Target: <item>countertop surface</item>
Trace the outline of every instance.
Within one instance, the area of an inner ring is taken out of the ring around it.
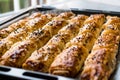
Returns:
[[[59,8],[72,8],[87,9],[102,10],[109,11],[113,11],[120,12],[120,0],[68,0],[70,1],[67,0],[66,1],[59,3],[61,2],[52,3],[54,4],[50,4],[48,5],[53,6]]]

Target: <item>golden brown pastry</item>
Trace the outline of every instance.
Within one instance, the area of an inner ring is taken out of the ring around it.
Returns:
[[[62,12],[64,13],[60,13],[57,17],[54,18],[60,19],[58,18],[63,18],[67,20],[71,19],[76,15],[74,13],[70,12]]]
[[[43,25],[44,25],[52,19],[51,17],[49,20],[49,17],[47,17],[47,13],[46,15],[42,15],[41,17],[38,17],[28,21],[24,27],[22,28],[20,28],[10,34],[9,35],[9,36],[5,38],[0,41],[0,57],[8,50],[9,50],[10,47],[15,43],[19,41],[21,41],[25,39],[27,39],[25,38],[29,35],[28,34],[38,29],[43,27]],[[53,15],[49,14],[48,15],[52,15],[51,16]]]
[[[57,18],[48,23],[44,26],[43,25],[42,29],[37,30],[30,34],[28,38],[27,36],[27,39],[21,42],[19,42],[15,44],[3,55],[1,59],[2,59],[1,63],[2,65],[6,65],[18,67],[21,67],[23,62],[25,62],[26,59],[30,56],[33,51],[39,48],[45,44],[51,37],[57,33],[59,29],[60,29],[64,26],[68,24],[68,21],[61,17],[60,19],[60,17],[58,18]]]
[[[26,18],[24,19],[33,19],[37,17],[40,17],[42,14],[43,16],[43,14],[39,12],[36,12],[32,14]]]
[[[105,19],[105,16],[100,14],[95,14],[97,15],[91,15],[84,23],[84,25],[80,30],[79,34],[69,42],[66,44],[66,48],[57,56],[51,65],[49,69],[49,72],[52,74],[65,76],[70,77],[75,77],[77,75],[81,68],[89,52],[92,47],[93,44],[95,40],[94,39],[98,36],[95,36],[99,34]],[[96,33],[96,35],[95,35],[92,33]],[[82,33],[81,30],[84,30]],[[93,28],[95,29],[92,29]]]
[[[93,47],[93,49],[104,48],[108,48],[113,47],[113,46],[117,48],[119,44],[120,30],[120,18],[115,16],[114,17],[108,16],[107,18],[107,22],[103,25],[104,29],[104,30],[101,35],[101,37],[100,35],[97,41],[96,41]]]
[[[18,29],[19,28],[26,26],[25,25],[28,21],[37,17],[39,17],[43,14],[36,12],[38,13],[34,13],[30,16],[24,19],[18,21],[12,24],[6,28],[1,29],[0,32],[0,39],[2,39],[6,37],[12,32]]]
[[[116,16],[112,17],[111,16],[107,16],[107,22],[103,25],[104,27],[104,29],[117,30],[115,31],[119,30],[120,32],[120,27],[117,26],[120,26],[120,18]]]
[[[104,14],[92,14],[94,15],[90,15],[90,17],[86,20],[84,24],[90,23],[94,23],[93,22],[97,24],[97,26],[101,26],[103,23],[104,20],[105,22],[105,18]]]
[[[118,46],[120,39],[120,27],[119,29],[120,25],[119,26],[120,22],[120,18],[116,17],[110,17],[110,15],[107,21],[104,25],[104,29],[103,31],[95,43],[93,48],[91,52],[87,58],[84,64],[84,68],[81,75],[81,80],[108,80],[113,71],[114,71],[116,63],[116,57],[118,50]]]
[[[87,49],[83,46],[82,45],[78,46],[80,45],[73,45],[69,47],[70,48],[65,49],[56,57],[54,61],[50,67],[50,71],[49,72],[55,75],[65,76],[70,77],[75,77],[78,72],[82,66],[82,65],[79,63],[84,62],[85,58],[87,57],[88,53]]]
[[[66,44],[66,48],[67,48],[73,45],[82,45],[86,48],[87,48],[89,52],[92,48],[91,45],[92,47],[96,39],[95,36],[92,36],[94,35],[88,32],[84,32],[86,33],[82,33],[82,35],[79,35],[74,38],[69,42]]]
[[[66,44],[66,48],[67,48],[72,45],[76,44],[80,44],[81,46],[81,44],[85,46],[88,50],[89,51],[90,51],[96,39],[101,31],[102,27],[103,22],[104,24],[105,16],[102,14],[98,15],[97,13],[96,15],[92,15],[84,22],[84,26],[81,28],[80,29],[78,36],[77,36],[71,40],[69,40],[71,41]]]
[[[56,56],[63,50],[66,43],[71,39],[77,35],[79,31],[79,29],[83,24],[83,23],[87,17],[88,16],[83,15],[79,15],[76,17],[71,20],[70,19],[70,24],[69,24],[61,29],[58,33],[58,34],[52,37],[47,43],[47,44],[42,47],[38,50],[37,50],[34,52],[32,54],[26,61],[23,65],[23,68],[31,70],[41,71],[44,72],[48,72],[50,66]]]
[[[115,68],[116,63],[116,59],[115,55],[116,57],[114,50],[112,49],[105,48],[101,48],[93,51],[92,52],[87,58],[85,62],[85,65],[83,71],[81,75],[81,80],[108,80],[108,78],[109,78],[111,73],[112,73]]]
[[[93,50],[101,48],[110,48],[111,47],[112,49],[113,46],[117,48],[119,44],[119,40],[120,36],[119,37],[120,31],[118,33],[118,31],[104,30],[101,35],[102,36],[99,36],[93,47]]]
[[[83,28],[81,28],[79,34],[82,34],[83,32],[83,34],[87,32],[89,32],[93,35],[94,35],[95,38],[97,38],[102,28],[101,28],[94,22],[92,22],[88,24],[85,24]],[[99,32],[97,35],[96,32]]]

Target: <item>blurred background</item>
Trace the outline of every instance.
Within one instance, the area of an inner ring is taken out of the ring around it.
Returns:
[[[0,14],[12,11],[19,11],[21,9],[29,7],[32,5],[39,5],[39,4],[41,0],[0,0]],[[31,2],[32,2],[32,3],[31,4]],[[33,3],[35,4],[32,4]]]
[[[22,9],[33,6],[40,5],[41,5],[41,6],[45,4],[49,4],[57,2],[61,2],[65,0],[0,0],[0,14],[12,11],[20,11],[18,10]]]
[[[94,5],[99,3],[100,4],[95,7],[100,6],[104,4],[105,6],[105,3],[107,8],[108,5],[115,6],[119,6],[120,9],[120,0],[0,0],[0,14],[12,11],[19,11],[21,9],[26,8],[31,6],[42,5],[47,5],[56,6],[54,5],[61,7],[62,8],[63,7],[68,3],[73,2],[71,3],[74,5],[66,6],[67,7],[76,7],[77,4],[77,6],[77,7],[84,6],[82,5],[81,4],[82,1],[85,6],[84,2],[85,3],[87,4],[88,3]],[[73,4],[73,3],[77,2],[75,1],[79,2],[76,4]],[[91,3],[92,2],[94,3]],[[78,4],[79,3],[79,6]]]
[[[34,7],[38,5],[41,6],[50,6],[60,8],[64,9],[62,8],[68,8],[66,9],[71,8],[87,9],[102,10],[111,11],[115,11],[120,12],[120,0],[0,0],[0,17],[9,16],[7,15],[15,14],[20,11],[20,10],[29,8],[30,7]]]

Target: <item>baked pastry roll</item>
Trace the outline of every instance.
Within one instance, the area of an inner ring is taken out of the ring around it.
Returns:
[[[116,16],[107,16],[107,22],[103,25],[104,27],[104,29],[116,30],[120,30],[120,27],[117,26],[120,26],[120,18]]]
[[[114,50],[110,48],[111,49],[105,48],[99,48],[101,49],[97,49],[93,51],[92,52],[87,58],[85,62],[84,68],[81,75],[81,80],[89,80],[87,79],[92,80],[108,80],[108,79],[113,71],[114,71],[116,63],[116,51],[114,51]]]
[[[120,33],[119,28],[120,18],[116,17],[109,17],[107,21],[104,26],[104,30],[103,31],[95,43],[93,48],[91,52],[87,58],[84,64],[84,68],[81,75],[81,80],[108,80],[113,71],[114,71],[116,63],[116,57],[118,50],[118,46],[120,39]]]
[[[88,51],[87,50],[84,46],[80,45],[82,46],[77,45],[73,45],[68,48],[62,51],[55,59],[52,64],[50,68],[50,73],[54,74],[55,75],[65,76],[70,77],[75,77],[75,75],[79,72],[80,68],[81,66],[82,68],[82,63],[83,63],[88,54]]]
[[[33,32],[33,31],[43,27],[43,25],[44,25],[52,19],[51,17],[50,19],[46,16],[48,15],[42,15],[41,17],[32,19],[33,20],[29,20],[26,24],[27,25],[22,28],[20,28],[10,34],[9,35],[9,36],[5,38],[0,41],[0,57],[8,50],[9,50],[10,47],[15,43],[19,41],[21,41],[25,39],[27,38],[25,37],[27,37],[29,33]],[[49,15],[53,16],[50,14],[49,14]]]
[[[79,29],[83,24],[87,17],[88,16],[82,15],[78,15],[78,16],[74,18],[71,21],[70,19],[70,24],[69,24],[61,29],[58,33],[58,34],[52,37],[47,43],[47,44],[42,47],[38,50],[37,50],[34,52],[32,54],[26,61],[23,65],[23,68],[31,70],[41,71],[44,72],[48,72],[50,66],[56,56],[63,50],[66,43],[71,39],[77,35],[79,31]]]
[[[120,18],[115,16],[114,17],[109,16],[107,17],[107,21],[104,25],[103,24],[104,30],[101,35],[101,37],[100,35],[97,41],[96,41],[93,47],[95,47],[92,49],[105,48],[113,47],[113,46],[117,48],[119,44],[120,32],[120,26],[119,28],[120,24]]]
[[[89,52],[91,50],[94,43],[96,39],[96,38],[93,34],[89,32],[85,32],[85,33],[80,34],[82,35],[77,35],[76,37],[71,40],[69,40],[71,41],[67,43],[65,47],[66,48],[68,48],[73,45],[82,45],[86,48],[87,48]]]
[[[11,50],[9,50],[2,56],[1,61],[2,59],[1,64],[4,65],[8,65],[6,66],[10,65],[8,66],[21,67],[23,63],[23,61],[24,63],[26,59],[30,56],[33,51],[43,46],[51,37],[57,33],[59,29],[60,29],[64,26],[68,24],[68,21],[61,17],[62,18],[58,17],[60,18],[57,18],[51,21],[44,26],[43,25],[42,29],[37,30],[30,34],[27,38],[27,39],[21,42],[19,42],[13,45],[10,49]]]
[[[107,16],[107,21],[104,25],[104,29],[105,29],[117,32],[120,34],[119,32],[120,30],[120,26],[119,28],[120,24],[120,18],[115,16],[111,17],[113,16]]]
[[[120,32],[113,31],[109,30],[104,30],[101,35],[102,36],[99,36],[93,47],[93,49],[106,48],[110,48],[111,47],[112,49],[113,46],[116,47],[116,50],[119,44],[120,36],[119,37]]]
[[[99,26],[101,26],[103,24],[103,20],[105,23],[105,15],[103,14],[92,14],[94,15],[90,15],[90,17],[86,20],[84,24],[90,23],[94,23],[93,22],[97,24]]]
[[[55,19],[59,19],[62,18],[68,20],[72,19],[75,15],[74,13],[70,12],[62,12],[64,13],[60,13],[56,18],[55,16]]]
[[[26,19],[33,19],[37,17],[40,17],[42,14],[43,16],[43,14],[39,12],[36,12],[25,18]]]
[[[97,38],[102,28],[99,28],[103,26],[98,26],[95,22],[92,22],[88,24],[85,24],[83,28],[81,28],[79,34],[82,34],[83,32],[83,34],[87,32],[90,32],[93,36],[94,34],[95,38]],[[96,32],[99,32],[97,35]]]
[[[72,45],[77,44],[81,44],[85,46],[88,50],[89,51],[90,51],[96,39],[101,31],[102,27],[103,22],[104,24],[105,16],[102,14],[98,15],[100,14],[94,14],[96,15],[92,15],[84,22],[84,26],[81,28],[80,29],[78,36],[77,36],[71,40],[69,40],[71,41],[66,44],[66,48]]]
[[[43,14],[37,12],[35,13],[34,13],[28,17],[24,19],[18,21],[12,24],[6,28],[1,29],[0,32],[0,39],[2,39],[6,37],[12,32],[18,29],[19,28],[21,28],[25,26],[25,25],[28,21],[37,17],[39,17]]]
[[[81,33],[81,29],[87,26],[84,26],[80,29],[80,33],[74,38],[69,42],[66,44],[66,48],[57,56],[51,65],[49,69],[49,72],[52,74],[65,76],[70,77],[75,77],[79,72],[84,62],[84,61],[88,55],[88,54],[90,50],[88,49],[91,49],[94,42],[95,37],[96,38],[95,34],[94,36],[93,33],[90,29],[89,32],[86,28],[86,32],[84,29],[84,32]],[[100,23],[99,25],[95,25],[97,26],[93,28],[97,28],[101,29],[105,19],[104,15],[101,16],[101,14],[98,15],[98,13],[95,18],[95,14],[93,18],[91,18],[91,15],[84,23],[84,25],[85,25],[89,24],[88,28],[91,25],[92,28],[94,26],[90,23],[94,22],[96,24]],[[95,29],[96,34],[99,34],[100,32],[100,30]],[[88,48],[88,44],[89,46],[91,48]],[[98,17],[99,16],[101,17]]]

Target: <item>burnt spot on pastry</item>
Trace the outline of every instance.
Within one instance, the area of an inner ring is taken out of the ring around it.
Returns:
[[[33,67],[35,71],[40,71],[40,68],[41,70],[44,66],[44,64],[38,62],[34,62],[29,60],[29,61],[26,62],[26,64],[30,67],[26,67],[26,69],[28,69],[32,70]]]

